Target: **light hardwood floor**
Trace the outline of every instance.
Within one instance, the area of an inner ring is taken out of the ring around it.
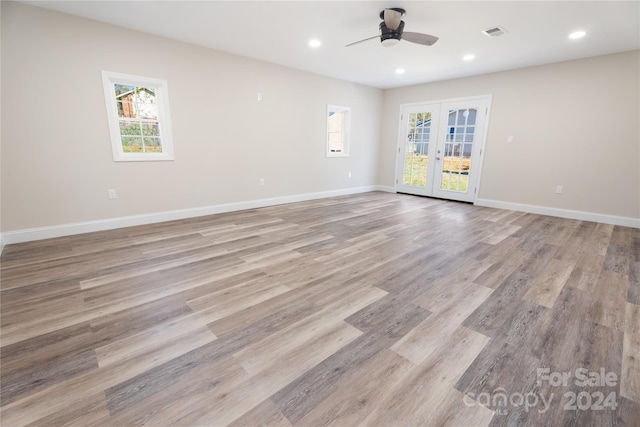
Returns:
[[[1,420],[3,426],[44,425],[124,425],[415,426],[556,426],[640,426],[640,230],[480,207],[467,204],[396,194],[374,192],[8,246],[3,250],[1,272]],[[608,373],[608,383],[580,384],[582,372]]]

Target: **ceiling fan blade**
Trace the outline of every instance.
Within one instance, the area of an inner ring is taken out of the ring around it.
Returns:
[[[400,24],[403,14],[397,10],[386,8],[388,9],[384,9],[384,20],[385,24],[389,29],[393,30],[397,30]]]
[[[439,40],[439,38],[435,36],[421,33],[412,32],[408,32],[404,31],[402,35],[402,40],[405,40],[414,43],[430,46]]]
[[[376,36],[371,37],[361,40],[345,45],[345,47],[349,47],[363,42],[377,38],[379,39],[381,37],[380,35],[376,35]]]

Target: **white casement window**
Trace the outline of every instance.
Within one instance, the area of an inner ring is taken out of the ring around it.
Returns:
[[[349,146],[350,120],[351,108],[333,105],[328,105],[327,112],[327,128],[326,157],[345,157],[349,156]]]
[[[121,74],[103,71],[102,74],[114,161],[161,161],[174,159],[167,84],[165,80]]]

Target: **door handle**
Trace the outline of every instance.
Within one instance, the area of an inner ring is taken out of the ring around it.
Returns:
[[[440,157],[438,156],[437,155],[436,160],[440,160]]]

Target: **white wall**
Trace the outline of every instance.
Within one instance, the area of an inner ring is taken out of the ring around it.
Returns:
[[[2,232],[279,197],[370,186],[376,183],[382,101],[381,90],[253,60],[21,4],[2,1]],[[113,162],[101,78],[101,70],[165,79],[168,83],[175,153],[175,162]],[[351,157],[347,158],[325,158],[326,107],[327,103],[352,107]],[[119,198],[110,201],[106,192],[110,187],[117,190]],[[262,92],[263,101],[257,102],[257,92]],[[265,186],[258,186],[259,178],[265,178]]]
[[[640,219],[640,51],[622,53],[440,82],[393,89],[384,91],[383,124],[379,171],[379,185],[393,185],[400,104],[477,95],[494,94],[478,199],[517,205],[532,205],[549,208],[549,212],[568,210]],[[562,185],[565,191],[560,196],[554,193],[556,185]],[[505,143],[510,135],[515,139],[512,144]]]

